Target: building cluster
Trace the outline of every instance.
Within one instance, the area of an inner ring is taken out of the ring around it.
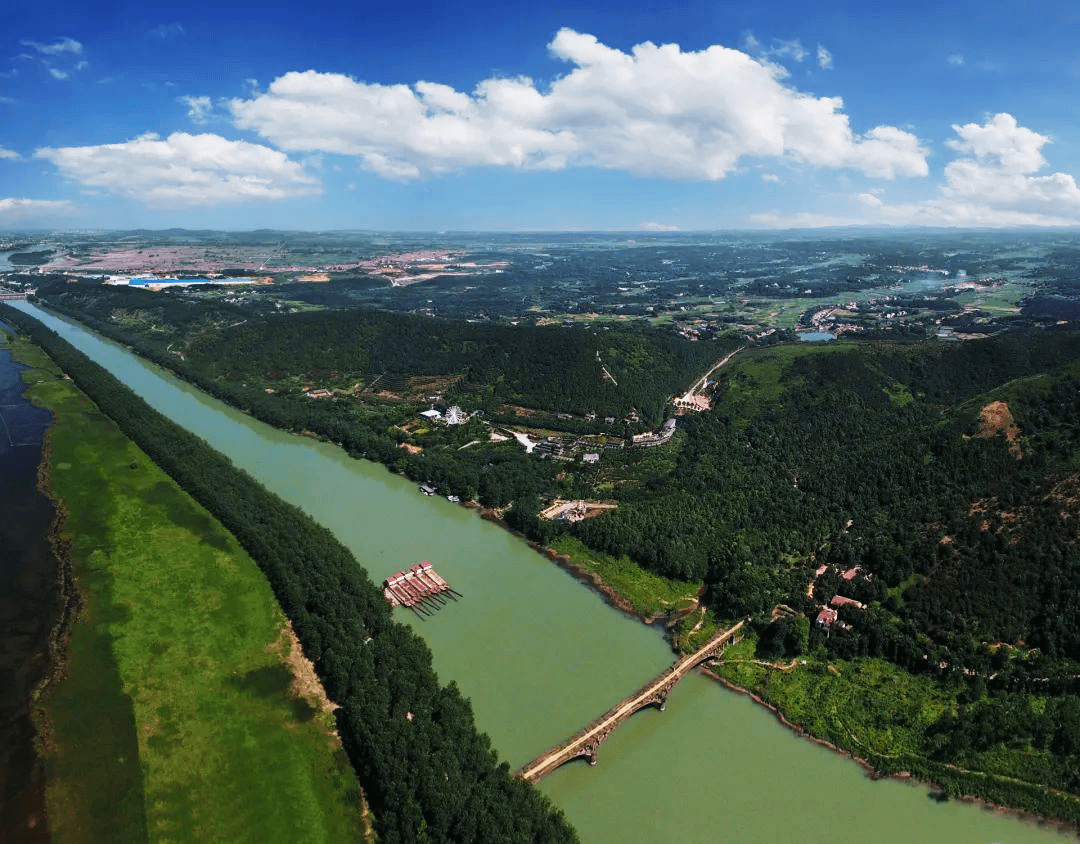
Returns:
[[[851,630],[851,625],[839,620],[839,609],[846,606],[858,610],[866,610],[866,605],[855,599],[835,594],[829,601],[829,605],[821,608],[815,619],[816,626],[827,630],[835,626],[845,630]],[[840,576],[843,581],[850,582],[860,575],[861,566],[856,566],[843,571]],[[815,571],[815,580],[827,571],[830,566],[822,565]],[[868,574],[864,578],[869,581],[872,576]],[[813,584],[811,582],[810,593],[812,594]]]

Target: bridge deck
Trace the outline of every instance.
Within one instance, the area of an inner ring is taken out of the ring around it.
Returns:
[[[518,771],[518,776],[527,781],[534,783],[566,762],[578,756],[595,754],[595,748],[616,726],[635,712],[662,697],[687,673],[694,667],[709,658],[717,648],[726,645],[743,626],[745,622],[740,622],[733,627],[714,636],[703,646],[693,653],[683,657],[632,695],[621,701],[610,710],[570,738],[526,765]]]

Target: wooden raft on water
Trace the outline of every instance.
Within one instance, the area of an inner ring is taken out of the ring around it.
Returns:
[[[431,563],[425,560],[391,575],[384,580],[384,596],[392,607],[400,605],[412,609],[420,615],[429,615],[444,605],[448,599],[461,597],[433,568]]]

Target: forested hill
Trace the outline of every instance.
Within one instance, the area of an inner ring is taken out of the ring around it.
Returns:
[[[502,403],[582,416],[589,413],[622,417],[636,410],[647,426],[661,423],[669,397],[684,390],[736,341],[692,342],[673,333],[632,326],[515,326],[458,322],[368,309],[281,313],[270,308],[238,307],[171,294],[128,289],[76,286],[45,294],[51,306],[74,313],[117,336],[149,354],[181,353],[200,374],[221,383],[258,382],[276,389],[308,383],[343,385],[399,382],[403,379],[439,378],[451,386],[445,397],[490,410]]]
[[[685,389],[697,370],[706,367],[719,352],[716,344],[691,343],[674,335],[644,330],[598,330],[581,327],[544,327],[462,323],[370,310],[289,314],[250,320],[243,325],[197,340],[186,353],[193,364],[226,378],[330,370],[370,378],[380,376],[461,375],[461,389],[483,387],[494,400],[583,416],[590,411],[621,416],[634,409],[658,425],[670,395]]]
[[[1012,676],[1053,673],[1046,659],[1080,660],[1080,550],[1076,547],[1080,510],[1080,337],[1076,331],[1011,333],[972,343],[841,345],[811,349],[796,346],[747,351],[718,373],[712,412],[685,419],[686,441],[667,471],[613,491],[619,510],[573,528],[588,545],[617,554],[627,553],[647,567],[671,576],[706,580],[708,602],[725,614],[759,613],[783,600],[811,615],[839,591],[870,606],[869,613],[843,612],[853,627],[822,642],[840,656],[884,655],[914,669],[939,663],[986,670],[996,641],[1035,647],[1044,664],[1012,663]],[[822,563],[832,565],[808,599],[807,586]],[[843,582],[836,573],[858,566],[860,575]]]

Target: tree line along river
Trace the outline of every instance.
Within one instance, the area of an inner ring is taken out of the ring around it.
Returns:
[[[464,596],[423,621],[400,607],[397,611],[428,642],[441,681],[455,681],[474,706],[478,727],[489,734],[500,756],[516,768],[572,734],[669,665],[675,659],[660,633],[606,605],[597,595],[504,530],[443,499],[419,496],[414,485],[374,464],[349,458],[341,449],[274,430],[209,397],[111,343],[27,303],[16,307],[38,318],[124,382],[155,408],[207,441],[277,495],[301,508],[336,534],[375,581],[425,558]],[[1066,840],[1055,830],[971,804],[933,801],[925,788],[896,781],[872,781],[852,762],[793,735],[763,709],[694,672],[675,687],[665,711],[643,710],[619,727],[601,746],[596,767],[571,762],[542,781],[540,787],[565,812],[586,844],[623,844],[661,840],[684,842],[771,841],[792,837],[804,842],[939,842],[943,844],[1022,844]]]

